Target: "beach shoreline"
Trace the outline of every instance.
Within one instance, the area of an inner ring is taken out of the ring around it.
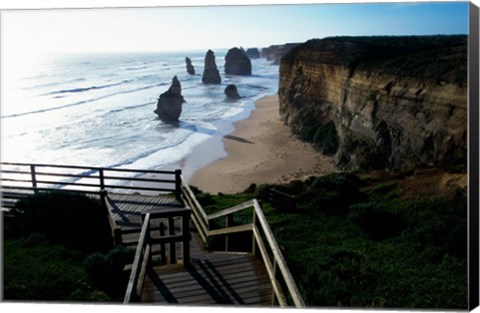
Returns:
[[[307,178],[313,175],[322,175],[336,171],[332,157],[323,155],[313,149],[311,145],[296,138],[292,135],[290,129],[280,121],[277,95],[263,97],[255,102],[255,107],[248,118],[234,123],[235,129],[231,134],[224,136],[222,140],[226,153],[216,160],[194,171],[191,178],[187,180],[189,184],[197,187],[203,191],[215,194],[220,193],[232,194],[241,192],[248,188],[251,184],[284,183],[294,180]],[[199,155],[212,151],[205,145]],[[182,162],[185,166],[188,162],[188,156],[186,162]]]

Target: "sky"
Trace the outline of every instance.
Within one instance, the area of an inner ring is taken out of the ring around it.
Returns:
[[[275,5],[181,7],[111,8],[11,10],[2,10],[1,19],[1,52],[4,57],[47,52],[119,52],[142,51],[175,51],[229,48],[236,46],[251,47],[261,47],[289,42],[302,42],[314,38],[348,35],[417,35],[440,34],[468,34],[468,2],[402,2],[400,3],[354,3]]]

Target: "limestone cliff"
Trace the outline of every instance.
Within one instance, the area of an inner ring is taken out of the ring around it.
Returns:
[[[466,166],[467,146],[467,36],[408,36],[404,37],[341,37],[312,40],[294,48],[282,58],[280,66],[279,98],[281,119],[299,136],[314,143],[319,150],[334,155],[337,166],[343,169],[403,169],[427,165],[450,167]]]
[[[282,57],[286,54],[293,48],[299,45],[299,43],[288,43],[286,44],[276,45],[272,45],[268,47],[262,49],[261,54],[261,56],[265,58],[269,61],[273,61],[273,65],[274,64],[278,65],[279,64]]]

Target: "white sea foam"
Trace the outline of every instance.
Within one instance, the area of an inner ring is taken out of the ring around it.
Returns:
[[[210,138],[220,138],[233,129],[231,125],[235,120],[247,118],[255,100],[263,96],[276,93],[278,86],[278,66],[270,65],[265,59],[253,60],[253,75],[245,77],[222,75],[225,51],[215,51],[217,64],[222,76],[222,85],[205,85],[200,82],[203,66],[204,52],[199,52],[98,55],[91,54],[54,56],[25,71],[3,74],[1,122],[2,161],[64,164],[151,169],[181,160],[193,152],[195,148]],[[176,74],[182,86],[182,93],[186,101],[178,126],[163,124],[153,112],[158,96],[169,88],[172,78]],[[235,83],[240,94],[245,97],[237,101],[227,100],[224,91],[226,84]],[[197,76],[186,73],[185,56],[191,57]]]

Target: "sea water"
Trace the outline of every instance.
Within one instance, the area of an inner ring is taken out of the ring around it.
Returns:
[[[252,76],[225,76],[224,71],[224,59],[226,50],[215,51],[217,66],[222,78],[221,85],[206,85],[202,83],[205,51],[144,53],[62,54],[44,56],[33,61],[8,67],[2,74],[1,123],[1,161],[9,162],[76,165],[115,168],[160,169],[165,165],[180,161],[193,153],[203,143],[212,138],[221,138],[232,131],[234,121],[246,118],[254,107],[254,101],[266,95],[276,94],[278,87],[278,67],[263,59],[252,59]],[[179,77],[185,102],[178,126],[161,122],[154,112],[159,95],[168,89],[174,76]],[[243,98],[235,101],[227,99],[224,93],[225,86],[234,83]],[[196,72],[195,76],[186,72],[185,57],[190,57]],[[210,162],[219,156],[218,151],[211,158],[200,165]]]

